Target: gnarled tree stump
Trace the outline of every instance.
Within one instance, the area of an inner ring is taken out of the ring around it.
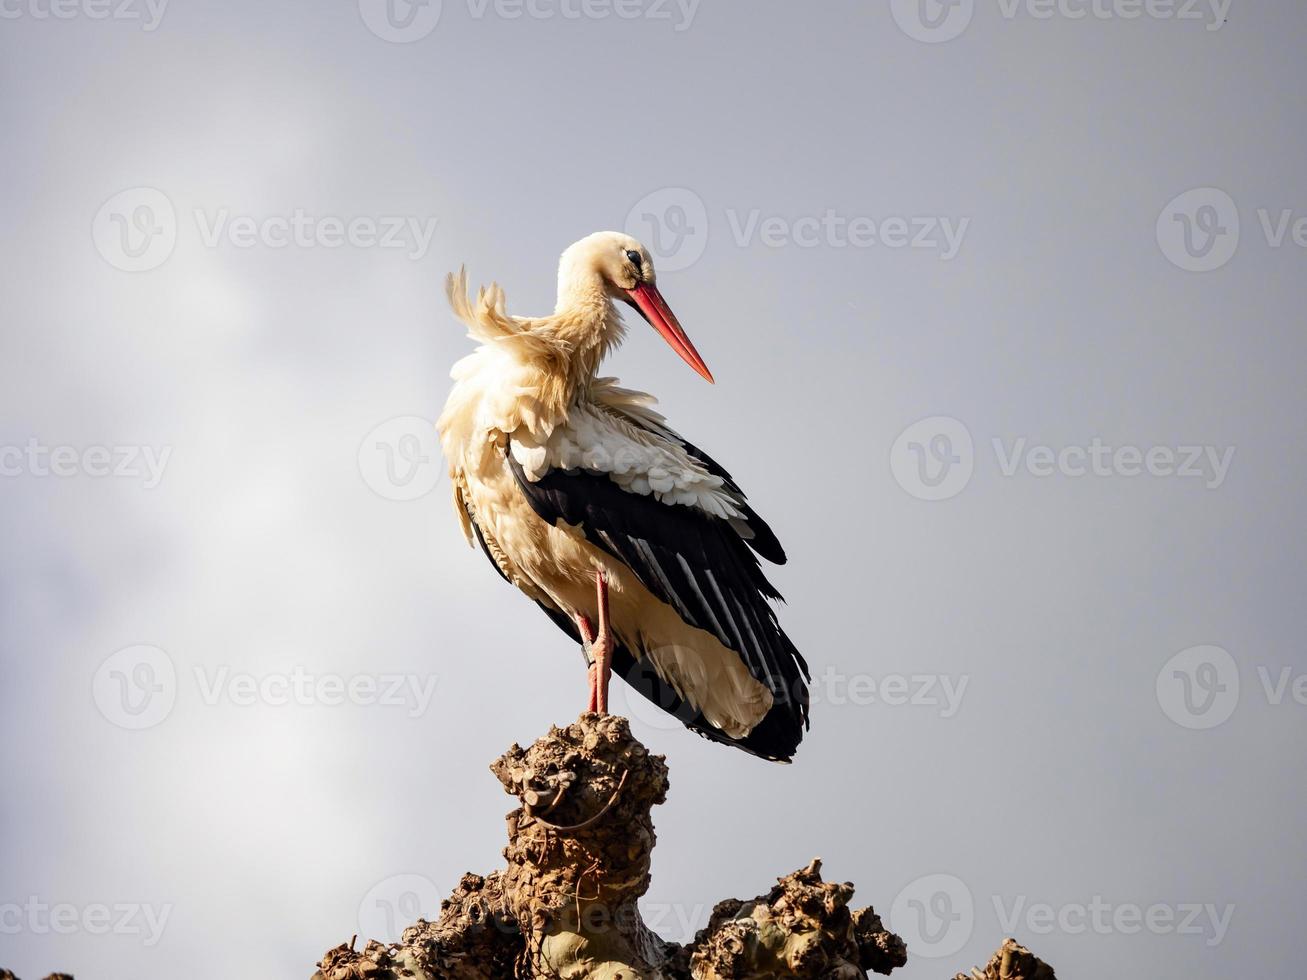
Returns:
[[[649,887],[650,860],[656,837],[649,812],[665,800],[669,780],[663,757],[652,755],[631,735],[626,718],[585,714],[573,725],[552,730],[526,750],[514,744],[490,769],[521,805],[508,815],[507,868],[485,876],[466,874],[433,921],[419,920],[404,931],[400,944],[343,944],[325,954],[312,980],[508,980],[515,977],[560,980],[776,980],[789,977],[816,980],[855,980],[873,973],[887,974],[907,961],[904,942],[884,927],[872,908],[849,909],[854,886],[822,881],[820,860],[781,878],[769,892],[748,901],[730,899],[716,904],[707,926],[687,945],[665,941],[645,926],[636,903]],[[993,973],[995,980],[1053,980],[1051,971]]]

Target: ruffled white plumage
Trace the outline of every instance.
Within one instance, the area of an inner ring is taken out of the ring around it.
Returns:
[[[609,379],[580,394],[566,420],[553,428],[543,440],[528,432],[513,436],[512,453],[530,481],[535,482],[551,469],[582,470],[606,476],[629,493],[656,497],[660,502],[697,508],[710,516],[726,519],[742,518],[741,499],[687,452],[679,440],[661,425],[661,416],[647,410],[653,396],[616,388]],[[637,425],[626,412],[632,404],[641,407],[646,421],[658,420],[657,431]],[[614,391],[611,401],[605,396]]]

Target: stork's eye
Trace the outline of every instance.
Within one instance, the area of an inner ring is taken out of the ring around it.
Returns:
[[[637,269],[641,269],[642,261],[640,254],[633,250],[626,250],[626,256]]]

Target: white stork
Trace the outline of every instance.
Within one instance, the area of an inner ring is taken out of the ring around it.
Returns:
[[[503,291],[494,283],[469,301],[464,270],[446,280],[452,309],[481,345],[451,371],[456,383],[437,424],[450,472],[455,509],[470,544],[479,545],[503,577],[537,603],[556,624],[582,645],[590,665],[589,711],[607,712],[609,676],[614,667],[636,690],[704,736],[779,762],[790,760],[808,723],[807,664],[779,625],[771,601],[781,597],[763,574],[757,556],[784,564],[784,549],[724,468],[666,426],[651,395],[618,387],[616,379],[595,377],[600,363],[626,331],[613,301],[633,306],[701,376],[712,383],[712,375],[663,299],[648,250],[628,235],[599,231],[568,247],[560,259],[556,312],[546,317],[508,316]]]

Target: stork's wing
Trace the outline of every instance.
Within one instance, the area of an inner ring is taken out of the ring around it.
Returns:
[[[666,434],[677,441],[691,458],[699,463],[711,474],[723,480],[725,487],[738,496],[741,515],[738,523],[743,524],[746,533],[741,535],[750,547],[765,559],[775,564],[782,565],[786,563],[787,557],[782,545],[770,527],[750,506],[743,491],[726,470],[711,457],[670,429],[665,429]]]
[[[629,490],[607,473],[553,467],[529,476],[510,444],[507,458],[520,488],[538,515],[553,526],[560,520],[580,530],[588,541],[629,567],[650,592],[674,608],[684,621],[713,635],[725,646],[738,654],[754,678],[767,687],[775,705],[772,712],[788,715],[796,744],[800,726],[806,727],[808,707],[807,664],[779,625],[768,598],[780,598],[736,525],[743,525],[739,511],[719,517],[691,504],[674,503],[651,494]],[[775,547],[764,543],[764,550],[783,553],[767,525],[757,521]],[[694,450],[705,466],[721,468]]]
[[[732,498],[738,515],[732,523],[751,548],[764,558],[776,564],[785,564],[787,559],[783,548],[771,529],[748,503],[746,495],[727,470],[707,454],[670,427],[663,416],[654,409],[655,397],[643,392],[620,387],[615,378],[596,378],[591,396],[609,412],[638,429],[680,449],[692,464],[699,467],[722,484],[725,492]]]

